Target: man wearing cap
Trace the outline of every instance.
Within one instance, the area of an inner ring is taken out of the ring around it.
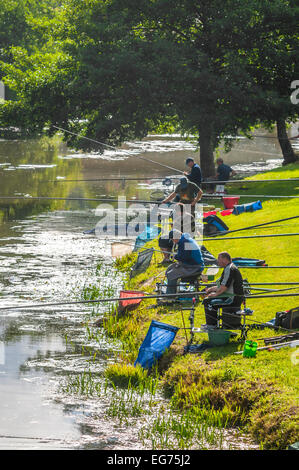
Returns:
[[[200,187],[202,180],[202,176],[201,169],[197,163],[195,163],[193,158],[190,157],[186,159],[186,165],[191,169],[191,173],[185,172],[184,173],[187,177],[189,181],[195,183],[200,189]]]
[[[187,177],[182,177],[179,184],[171,194],[165,199],[160,203],[163,204],[169,202],[174,199],[178,195],[179,195],[181,203],[186,204],[190,204],[193,208],[197,202],[201,199],[203,192],[196,184],[192,182],[188,182]]]
[[[160,203],[163,204],[167,203],[172,200],[177,196],[179,196],[179,205],[190,205],[191,227],[191,231],[194,232],[195,230],[195,206],[197,202],[201,199],[203,192],[196,184],[192,182],[188,182],[187,177],[182,177],[179,184],[171,194],[165,199]],[[185,215],[182,207],[182,213],[181,217],[184,217]]]
[[[206,317],[206,325],[209,329],[217,326],[217,315],[219,306],[223,308],[223,316],[222,314],[223,327],[227,328],[240,327],[240,316],[233,313],[239,311],[244,298],[243,279],[239,270],[232,262],[231,255],[227,252],[220,252],[217,261],[220,267],[224,268],[221,276],[214,286],[205,289],[206,296],[203,303]]]
[[[175,259],[177,262],[169,266],[165,272],[167,279],[167,294],[172,294],[176,293],[177,281],[180,278],[188,277],[201,274],[204,268],[204,262],[200,248],[194,239],[192,239],[189,233],[183,233],[173,228],[173,243],[178,245],[178,250]]]

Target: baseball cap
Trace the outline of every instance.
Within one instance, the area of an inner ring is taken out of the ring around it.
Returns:
[[[182,232],[176,229],[173,229],[173,239],[180,239],[182,235]]]
[[[186,189],[188,187],[188,183],[187,178],[184,177],[180,179],[180,184],[182,189]]]

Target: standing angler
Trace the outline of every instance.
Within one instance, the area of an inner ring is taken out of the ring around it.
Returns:
[[[203,192],[196,184],[192,182],[188,182],[187,177],[180,178],[180,182],[172,193],[165,199],[160,204],[165,204],[171,201],[178,196],[179,200],[178,206],[180,206],[181,210],[181,214],[182,220],[185,215],[184,210],[188,210],[188,214],[190,214],[191,220],[191,229],[192,233],[195,233],[195,206],[197,202],[201,199]],[[183,232],[183,227],[181,227],[181,228]]]
[[[196,163],[195,163],[193,158],[190,157],[186,159],[186,165],[192,170],[189,172],[184,172],[184,173],[187,177],[189,181],[194,183],[200,188],[202,180],[202,174],[200,166]]]
[[[216,177],[219,182],[227,181],[229,180],[230,176],[234,176],[236,173],[231,167],[225,164],[224,163],[222,158],[218,158],[216,161],[218,168],[217,166],[216,173]]]

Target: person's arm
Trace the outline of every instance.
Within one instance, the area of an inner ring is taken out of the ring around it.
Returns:
[[[180,243],[180,241],[177,245],[177,252],[175,256],[174,257],[175,260],[183,262],[184,260],[184,243]]]
[[[170,194],[167,198],[163,200],[160,204],[164,204],[171,201],[176,196],[176,192],[174,192]]]
[[[227,287],[225,285],[221,285],[218,287],[207,295],[209,296],[207,297],[211,298],[216,297],[224,293],[225,291],[226,293]],[[210,289],[212,289],[211,287]]]
[[[231,170],[230,176],[231,174],[231,176],[235,176],[236,174],[236,173],[232,168]]]
[[[218,288],[217,284],[216,286],[213,286],[205,289],[205,293],[208,294],[215,292]]]
[[[203,192],[200,188],[195,199],[192,201],[191,206],[193,206],[201,199]]]

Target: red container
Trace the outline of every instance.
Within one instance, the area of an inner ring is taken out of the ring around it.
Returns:
[[[238,204],[240,197],[223,197],[222,199],[224,206],[226,209],[230,209],[234,207],[234,206]]]

